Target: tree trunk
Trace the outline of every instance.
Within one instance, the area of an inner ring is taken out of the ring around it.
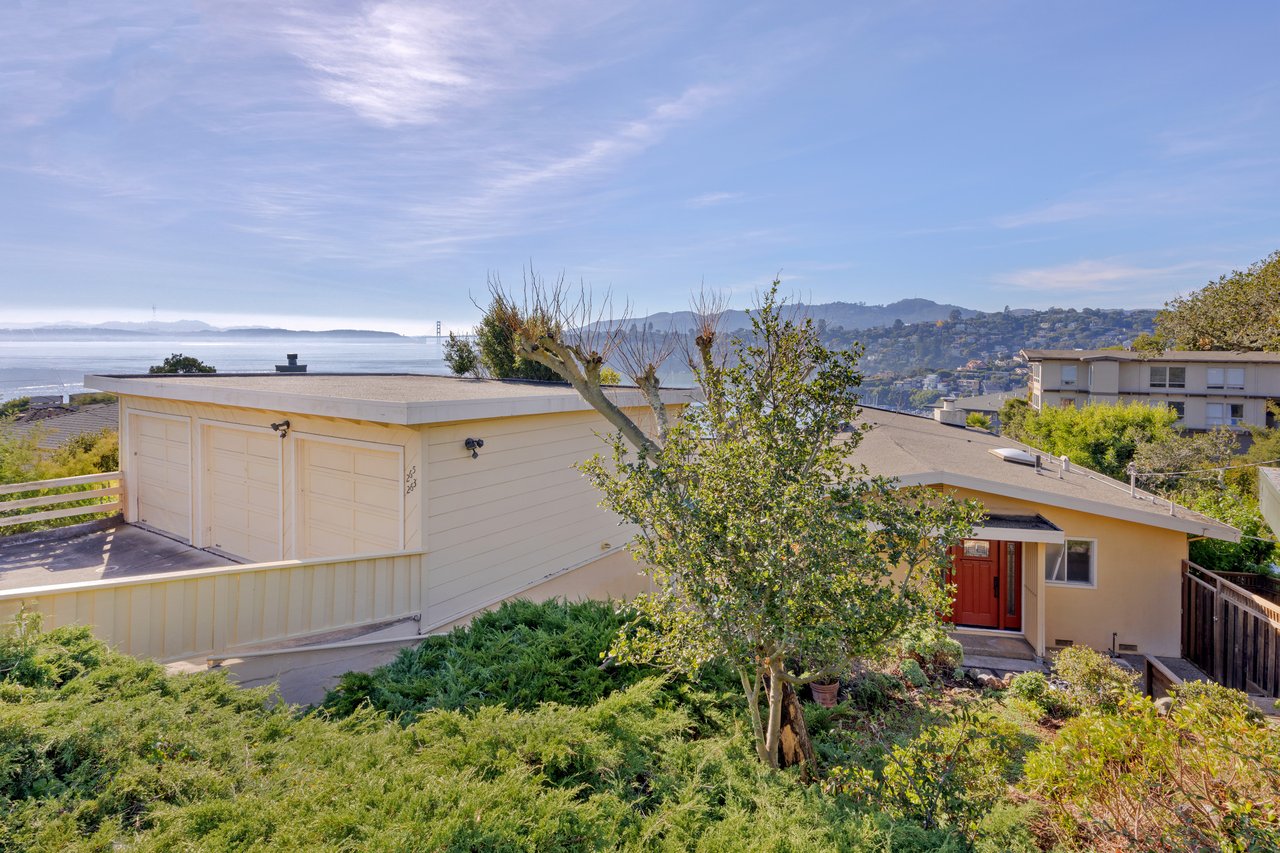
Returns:
[[[816,767],[816,758],[803,716],[803,711],[794,688],[789,682],[783,681],[779,765],[783,767],[800,766],[802,780],[807,783],[812,780]]]

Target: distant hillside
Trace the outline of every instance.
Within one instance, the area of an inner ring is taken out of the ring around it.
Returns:
[[[867,305],[863,303],[836,302],[810,305],[797,302],[792,309],[822,323],[828,328],[861,329],[892,325],[896,321],[907,323],[931,322],[948,318],[953,311],[959,311],[962,317],[972,317],[979,312],[956,305],[937,303],[927,299],[905,299],[888,305]],[[661,312],[628,321],[628,327],[642,328],[648,324],[658,331],[688,332],[694,327],[694,317],[691,311]],[[744,310],[730,310],[725,313],[721,328],[727,330],[737,330],[750,326]]]

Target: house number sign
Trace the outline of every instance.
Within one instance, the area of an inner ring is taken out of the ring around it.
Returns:
[[[405,496],[410,494],[417,488],[416,466],[412,466],[405,474]]]

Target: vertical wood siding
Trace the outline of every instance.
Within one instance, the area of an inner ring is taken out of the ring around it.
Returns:
[[[426,566],[423,552],[405,552],[363,558],[281,562],[194,570],[167,574],[15,590],[0,593],[0,620],[9,621],[22,607],[41,613],[45,628],[87,624],[100,639],[127,654],[167,661],[225,652],[249,645],[279,641],[337,629],[415,615],[422,611]]]

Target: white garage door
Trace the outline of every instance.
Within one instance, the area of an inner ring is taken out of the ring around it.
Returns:
[[[281,559],[280,472],[281,439],[273,431],[204,425],[201,451],[204,458],[204,545],[255,563]]]
[[[361,445],[301,439],[298,443],[300,499],[299,542],[301,558],[324,557],[397,551],[402,547],[401,452]]]
[[[129,438],[133,467],[131,483],[134,493],[135,520],[188,541],[191,537],[190,419],[131,414],[129,424]]]

